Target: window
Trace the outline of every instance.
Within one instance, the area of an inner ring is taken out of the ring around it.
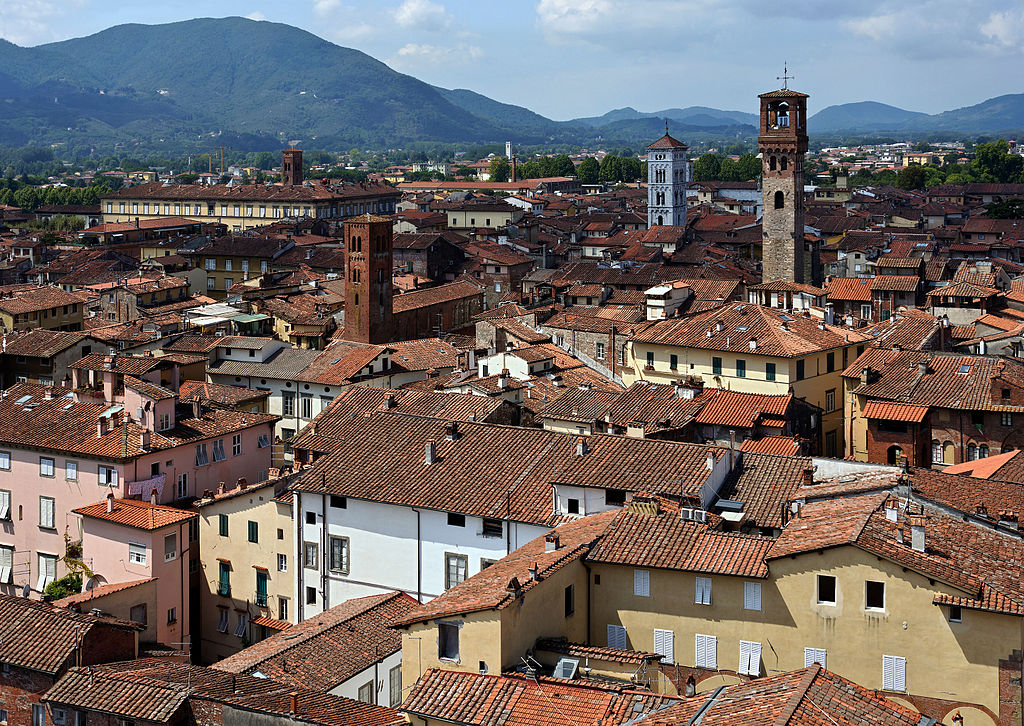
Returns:
[[[164,561],[167,562],[177,559],[177,533],[171,533],[164,536]]]
[[[446,565],[445,578],[445,589],[449,589],[459,584],[465,580],[467,575],[468,558],[464,555],[446,553],[445,558]]]
[[[13,565],[14,548],[9,546],[0,546],[0,584],[10,584]]]
[[[269,576],[267,570],[256,570],[255,576],[256,578],[256,605],[260,607],[266,607],[268,603],[267,589]]]
[[[230,596],[230,572],[231,570],[230,563],[226,562],[219,562],[218,594],[222,596]]]
[[[767,381],[776,381],[776,364],[771,362],[767,362],[765,368]]]
[[[580,500],[577,498],[567,498],[567,513],[572,514],[580,514]]]
[[[389,671],[389,706],[396,709],[402,702],[402,670],[401,665],[393,666]]]
[[[882,655],[882,689],[902,692],[906,691],[906,657],[887,655]]]
[[[465,527],[465,516],[461,514],[449,512],[447,515],[447,524],[450,526]]]
[[[646,367],[654,369],[654,363],[655,361],[653,352],[646,352]]]
[[[0,520],[7,520],[11,518],[11,493],[7,490],[0,490]]]
[[[623,650],[627,648],[627,632],[625,626],[609,624],[607,627],[607,633],[608,647]]]
[[[735,365],[735,373],[736,377],[746,377],[746,364],[745,360],[741,359],[737,359]]]
[[[670,354],[670,368],[674,370],[678,369],[678,355],[674,354]]]
[[[78,462],[76,461],[66,460],[65,465],[65,479],[69,481],[78,481]]]
[[[271,445],[270,439],[267,434],[259,434],[258,439],[258,448],[265,448]]]
[[[480,570],[483,570],[497,562],[498,561],[494,559],[482,558],[480,560]]]
[[[761,643],[741,640],[738,673],[756,676],[760,675],[761,649]]]
[[[118,484],[118,473],[116,469],[112,467],[100,466],[98,469],[98,483],[103,486],[107,486],[116,487]]]
[[[700,634],[695,634],[696,655],[695,660],[695,666],[701,668],[717,669],[717,640],[716,636]]]
[[[834,576],[818,574],[817,579],[817,602],[821,604],[836,605],[836,579]]]
[[[605,344],[602,342],[597,342],[595,346],[595,355],[598,360],[605,360]]]
[[[931,443],[931,459],[933,463],[943,463],[943,449],[941,443],[934,439]]]
[[[250,543],[258,543],[259,540],[258,535],[258,522],[249,520],[247,523],[247,538]]]
[[[329,569],[333,571],[349,573],[349,539],[346,537],[339,537],[331,536],[329,539],[330,548]]]
[[[796,380],[803,380],[805,376],[805,360],[798,360],[796,364]]]
[[[358,687],[357,699],[362,702],[371,704],[374,703],[374,682],[372,680]]]
[[[564,588],[564,611],[565,617],[569,617],[573,614],[575,609],[574,594],[574,585],[571,584]]]
[[[213,451],[213,461],[216,462],[222,461],[226,459],[224,444],[224,439],[218,439],[213,441],[212,449]]]
[[[459,630],[458,626],[448,623],[438,623],[438,655],[440,659],[458,661],[459,657]]]
[[[176,608],[171,608],[167,610],[167,623],[172,624],[176,622]]]
[[[811,648],[804,648],[804,666],[807,667],[814,663],[818,663],[823,668],[827,668],[827,655],[825,649]]]
[[[235,434],[232,438],[232,456],[239,456],[242,452],[242,439],[241,434]]]
[[[825,408],[826,412],[832,412],[836,410],[835,402],[836,396],[836,389],[828,389],[825,394]]]
[[[306,586],[306,605],[315,605],[317,601],[317,593],[316,588],[311,586]]]
[[[781,190],[775,192],[774,197],[774,208],[778,210],[779,209],[783,209],[785,205],[784,194]]]
[[[216,289],[216,281],[214,277],[207,277],[207,289],[210,290]]]
[[[501,537],[503,534],[503,529],[502,520],[489,518],[484,518],[482,526],[482,536],[487,537]]]
[[[711,605],[712,599],[712,578],[699,576],[695,578],[696,585],[695,598],[695,604]]]
[[[981,444],[978,449],[978,458],[987,458],[989,455],[989,447],[985,444]]]
[[[722,375],[722,357],[712,357],[712,371],[713,375]]]
[[[175,494],[177,499],[182,499],[188,496],[188,473],[182,473],[177,475]]]
[[[44,592],[47,585],[53,581],[56,577],[57,557],[53,555],[49,555],[40,553],[38,556],[38,572],[37,591]]]
[[[216,263],[216,259],[212,258],[205,258],[205,270],[209,271],[213,271],[217,269]]]
[[[1013,413],[1003,412],[1001,415],[1001,425],[1004,427],[1013,427]]]
[[[206,443],[202,443],[196,446],[195,455],[195,465],[198,467],[208,465],[210,462]]]
[[[744,582],[744,609],[761,611],[761,583],[757,582]]]
[[[228,525],[229,519],[226,514],[218,514],[218,525],[219,535],[223,537],[228,537]]]
[[[55,529],[54,498],[41,496],[39,499],[39,527],[47,529]]]
[[[226,633],[229,626],[229,612],[227,608],[223,607],[219,607],[219,620],[217,630],[222,633]]]
[[[279,619],[286,622],[288,621],[288,599],[284,597],[279,596],[278,601],[279,607],[278,611]]]
[[[143,603],[134,606],[130,608],[130,621],[144,625],[147,625],[147,605]]]
[[[654,638],[654,652],[662,657],[662,661],[668,663],[674,663],[674,631],[655,628],[653,632]]]
[[[45,707],[40,704],[32,704],[32,726],[46,726],[45,711]]]
[[[865,607],[869,610],[884,610],[885,606],[885,585],[883,582],[871,581],[866,581],[865,586]]]
[[[47,457],[40,457],[40,476],[47,477],[54,477],[54,459]]]
[[[224,261],[224,271],[231,271],[233,268],[233,260],[230,258],[226,258]]]
[[[829,352],[826,356],[826,366],[827,372],[833,372],[835,369],[835,352]]]
[[[285,416],[294,416],[295,412],[295,396],[294,392],[282,392],[282,414]]]
[[[6,471],[10,471],[11,467],[11,453],[6,451],[0,451],[0,470]]]
[[[978,458],[978,454],[977,445],[973,443],[968,444],[968,460],[975,460]]]
[[[347,508],[347,501],[346,497],[342,496],[335,495],[331,495],[329,502],[331,508],[336,508],[343,509]]]
[[[962,607],[958,605],[950,605],[948,613],[948,618],[950,622],[962,622]],[[2,566],[2,562],[0,562],[0,566]],[[4,582],[1,578],[0,582]]]
[[[634,569],[634,596],[645,597],[650,597],[650,570]]]
[[[304,567],[308,569],[319,569],[318,560],[318,544],[313,542],[305,542],[304,544],[303,551]]]
[[[316,523],[316,513],[312,511],[307,511],[305,516],[305,520],[306,524],[315,525]]]
[[[234,634],[237,637],[243,638],[247,636],[248,617],[248,613],[236,612],[237,619]]]
[[[279,553],[277,556],[277,570],[280,572],[287,572],[287,555]]]

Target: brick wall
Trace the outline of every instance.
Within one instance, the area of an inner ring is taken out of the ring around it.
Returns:
[[[131,660],[137,656],[137,632],[126,628],[94,626],[88,632],[82,644],[81,651],[81,666]]]
[[[8,711],[8,726],[32,726],[32,706],[39,703],[41,696],[54,684],[54,679],[48,675],[12,666],[8,672],[0,674],[0,708]]]
[[[907,433],[901,433],[883,430],[880,426],[881,422],[876,419],[869,419],[867,427],[866,443],[869,461],[883,464],[888,463],[888,455],[890,447],[894,445],[899,446],[911,466],[930,466],[930,444],[931,438],[927,429],[921,430],[920,425],[906,423]]]

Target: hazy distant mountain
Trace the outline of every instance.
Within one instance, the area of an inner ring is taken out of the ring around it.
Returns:
[[[726,111],[700,106],[692,106],[684,108],[672,108],[654,112],[641,112],[631,107],[627,107],[610,111],[602,116],[578,118],[567,123],[601,128],[617,122],[653,118],[668,119],[696,127],[725,127],[743,125],[758,126],[758,114],[736,111]]]
[[[916,121],[928,118],[927,114],[906,110],[882,103],[871,101],[863,101],[829,106],[808,117],[808,129],[810,133],[821,132],[830,132],[842,130],[886,130],[906,128]]]
[[[566,134],[572,134],[575,129],[572,123],[554,121],[522,107],[496,101],[476,92],[464,89],[451,90],[435,87],[442,97],[459,107],[490,123],[521,142],[538,143]]]
[[[1009,94],[987,100],[975,105],[944,112],[929,117],[929,127],[938,130],[947,130],[993,132],[1024,129],[1024,94]]]

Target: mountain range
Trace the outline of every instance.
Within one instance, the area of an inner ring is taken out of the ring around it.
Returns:
[[[439,88],[402,73],[358,50],[341,47],[290,25],[235,18],[207,18],[160,25],[121,24],[90,36],[25,48],[0,39],[0,145],[63,143],[72,148],[130,146],[176,149],[206,149],[222,144],[240,150],[272,150],[290,142],[310,148],[342,149],[405,145],[417,141],[460,143],[513,141],[520,144],[640,145],[661,135],[667,119],[673,132],[691,142],[750,138],[756,134],[757,117],[754,113],[693,106],[644,113],[628,106],[599,116],[557,122],[520,106],[499,102],[472,90]],[[975,134],[1024,129],[1024,94],[1011,94],[933,116],[871,101],[829,106],[808,118],[810,133],[941,132]]]

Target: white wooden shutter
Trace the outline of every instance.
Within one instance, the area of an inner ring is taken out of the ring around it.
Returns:
[[[744,582],[744,608],[748,610],[752,610],[761,611],[761,583],[755,582]]]
[[[903,657],[887,655],[883,655],[883,689],[904,692],[906,689],[906,677],[905,673],[906,659]]]
[[[696,591],[695,604],[711,605],[712,583],[711,578],[705,577],[696,577]]]
[[[634,596],[650,597],[650,592],[649,577],[650,573],[648,570],[636,569],[634,571]]]
[[[624,626],[609,624],[607,628],[608,648],[626,649],[627,634]]]
[[[750,656],[750,642],[741,640],[740,643],[740,648],[738,672],[742,674],[746,674],[749,672]]]
[[[739,672],[745,674],[756,676],[760,674],[761,646],[761,642],[741,641],[740,642],[740,651]]]
[[[808,667],[816,662],[822,666],[822,668],[827,668],[827,654],[825,649],[811,648],[804,648],[804,666]]]
[[[709,635],[696,634],[696,667],[710,668],[712,669],[717,668],[717,637]]]
[[[671,630],[658,629],[654,628],[654,651],[658,654],[663,656],[663,661],[670,663],[674,663],[674,632]]]

